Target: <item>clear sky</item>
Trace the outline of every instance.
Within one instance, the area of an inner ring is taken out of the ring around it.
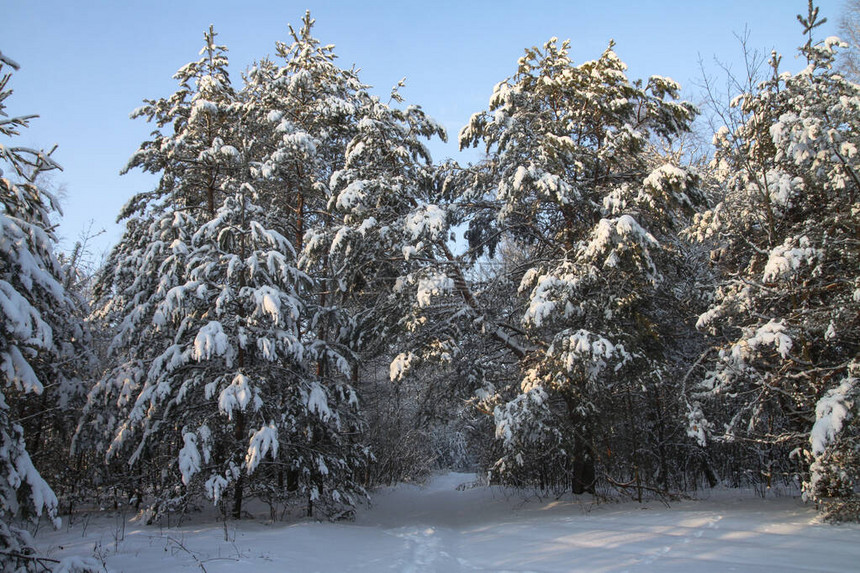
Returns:
[[[614,38],[618,55],[629,65],[629,77],[669,76],[683,84],[686,99],[701,101],[701,60],[712,75],[719,75],[715,57],[741,72],[743,67],[738,36],[749,28],[751,48],[784,53],[784,68],[794,71],[803,66],[794,56],[803,39],[795,15],[806,11],[807,0],[517,0],[386,0],[298,1],[74,0],[0,0],[0,50],[22,66],[9,83],[16,92],[7,102],[11,114],[40,114],[17,143],[38,147],[60,146],[55,156],[64,168],[52,181],[63,189],[64,218],[59,229],[61,248],[69,248],[88,226],[107,231],[93,243],[97,255],[119,239],[122,229],[114,223],[118,210],[133,194],[154,187],[154,178],[135,173],[119,177],[119,171],[153,128],[143,120],[129,120],[129,114],[145,98],[167,97],[176,90],[172,75],[184,64],[197,58],[204,30],[214,23],[219,42],[228,46],[233,79],[239,85],[241,71],[254,61],[273,53],[276,41],[288,41],[287,23],[298,27],[307,8],[316,20],[315,37],[335,45],[342,67],[358,66],[361,78],[383,96],[404,76],[406,103],[420,105],[449,130],[449,145],[431,144],[436,161],[450,156],[464,164],[477,156],[457,152],[456,135],[472,114],[486,108],[493,86],[513,74],[523,49],[555,37],[571,40],[574,62],[595,59]],[[817,0],[829,22],[817,32],[821,38],[835,34],[843,0]]]

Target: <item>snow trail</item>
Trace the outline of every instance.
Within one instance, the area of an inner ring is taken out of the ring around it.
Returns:
[[[764,500],[747,493],[720,491],[707,500],[662,504],[611,503],[593,504],[590,498],[524,498],[520,495],[497,487],[472,487],[473,475],[452,473],[436,477],[425,486],[402,485],[377,492],[372,506],[358,510],[355,523],[272,523],[262,519],[228,523],[226,542],[224,525],[197,514],[179,528],[163,529],[128,522],[120,540],[117,516],[100,515],[53,532],[40,532],[36,543],[54,559],[70,555],[99,556],[111,571],[133,572],[199,570],[202,563],[208,573],[241,571],[270,572],[519,572],[685,572],[841,572],[855,570],[860,557],[860,525],[831,526],[818,523],[814,509],[788,496]]]

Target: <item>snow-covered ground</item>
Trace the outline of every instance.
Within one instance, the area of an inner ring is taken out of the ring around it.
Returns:
[[[36,539],[39,549],[57,560],[70,555],[97,557],[111,571],[301,572],[384,571],[420,572],[491,571],[543,572],[570,571],[617,572],[651,571],[697,573],[732,571],[761,572],[843,572],[860,570],[860,525],[820,525],[813,509],[790,497],[767,499],[726,491],[710,494],[710,499],[672,503],[670,508],[658,502],[640,505],[632,502],[595,504],[581,500],[529,499],[492,487],[458,488],[462,484],[474,481],[474,476],[453,473],[437,477],[425,487],[403,485],[376,493],[372,507],[359,510],[355,523],[271,522],[261,519],[224,524],[195,518],[180,527],[168,529],[121,521],[117,515],[97,515],[54,531],[40,531]]]

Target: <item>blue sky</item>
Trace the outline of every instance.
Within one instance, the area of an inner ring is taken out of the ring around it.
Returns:
[[[420,105],[449,130],[449,145],[431,144],[435,159],[475,160],[476,154],[459,154],[455,136],[472,114],[485,108],[494,85],[513,74],[523,49],[555,37],[572,40],[571,55],[576,62],[597,58],[611,38],[616,41],[616,52],[629,65],[629,77],[669,76],[683,84],[686,99],[700,102],[700,59],[711,74],[720,75],[714,57],[743,71],[738,34],[749,28],[751,48],[784,53],[784,68],[795,70],[803,66],[794,56],[803,39],[794,15],[806,11],[806,0],[763,0],[513,1],[304,1],[190,1],[0,0],[0,50],[23,66],[9,82],[16,93],[7,101],[11,114],[39,113],[39,117],[17,142],[38,147],[60,146],[55,156],[65,169],[52,180],[64,190],[61,248],[69,248],[86,228],[107,229],[92,245],[96,256],[120,238],[122,229],[113,222],[127,198],[154,185],[154,178],[135,173],[120,177],[119,172],[152,128],[146,122],[127,118],[144,98],[166,97],[175,91],[174,71],[197,56],[204,30],[214,23],[220,42],[228,46],[234,82],[239,83],[241,71],[255,60],[273,53],[276,41],[288,41],[287,23],[299,26],[306,8],[317,21],[314,34],[324,43],[335,44],[342,67],[358,66],[361,79],[384,95],[405,75],[407,103]],[[819,0],[817,4],[830,21],[818,32],[820,37],[835,34],[843,0]]]

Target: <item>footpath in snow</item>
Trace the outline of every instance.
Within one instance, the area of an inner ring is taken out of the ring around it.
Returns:
[[[679,502],[668,507],[658,502],[590,504],[590,499],[527,499],[497,488],[459,486],[472,483],[475,476],[453,473],[439,476],[423,487],[403,485],[375,493],[372,507],[359,509],[355,523],[272,523],[263,519],[224,523],[202,522],[201,516],[193,517],[180,527],[169,529],[124,522],[118,516],[98,515],[52,531],[41,530],[36,539],[39,549],[56,560],[71,555],[98,558],[111,572],[204,571],[208,573],[246,571],[262,573],[367,571],[428,572],[486,571],[499,572],[725,572],[856,572],[860,566],[860,525],[820,525],[812,508],[789,496],[766,500],[725,490],[707,500]]]

